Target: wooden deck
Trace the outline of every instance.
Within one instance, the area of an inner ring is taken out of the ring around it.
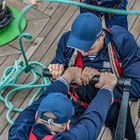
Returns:
[[[25,40],[24,43],[27,56],[29,61],[38,61],[42,63],[46,66],[49,64],[55,54],[56,46],[60,37],[63,33],[69,29],[74,19],[79,13],[79,8],[73,6],[55,3],[46,3],[48,2],[41,4],[40,6],[35,9],[31,9],[26,16],[28,23],[26,30],[28,32],[32,34],[33,36],[32,40],[30,41]],[[19,50],[18,46],[17,39],[2,47],[0,47],[0,77],[1,77],[5,68],[9,66],[14,63],[14,61],[18,59],[22,59],[22,56],[20,51]],[[1,101],[0,103],[0,140],[7,140],[8,138],[8,131],[10,127],[7,122],[6,119],[6,112],[7,110],[5,106]],[[28,102],[33,94],[34,90],[27,89],[17,94],[11,98],[11,99],[15,106],[20,107],[26,107]],[[128,16],[129,25],[129,29],[134,36],[140,47],[140,16],[132,15],[133,16]],[[137,102],[131,102],[131,109],[133,120],[134,125],[135,123],[136,133],[140,127],[140,120],[138,120],[137,113]],[[8,5],[12,6],[20,10],[25,6],[28,4],[28,0],[9,0]],[[111,140],[111,136],[109,131],[107,128],[103,128],[98,138],[98,140]],[[140,10],[140,1],[138,0],[129,0],[128,9]],[[31,75],[27,74],[23,74],[22,78],[21,76],[18,82],[23,83],[28,82],[32,79]],[[17,117],[17,114],[13,113],[12,116],[13,120]],[[11,88],[7,88],[3,95],[5,95],[10,89]]]

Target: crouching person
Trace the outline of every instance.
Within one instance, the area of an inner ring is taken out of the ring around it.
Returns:
[[[97,138],[100,131],[105,121],[107,114],[112,102],[113,95],[112,91],[116,85],[117,79],[114,74],[105,72],[100,74],[100,80],[95,86],[100,89],[95,98],[91,102],[85,112],[80,118],[76,126],[70,128],[69,125],[71,117],[75,115],[74,112],[74,107],[71,102],[66,96],[68,92],[69,86],[70,83],[75,82],[81,85],[82,84],[81,77],[82,69],[75,67],[69,67],[64,73],[61,77],[57,78],[42,94],[32,105],[28,107],[22,112],[20,114],[9,131],[9,140],[94,140]]]

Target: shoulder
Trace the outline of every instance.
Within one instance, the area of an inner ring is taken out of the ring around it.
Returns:
[[[110,29],[111,40],[114,42],[117,47],[120,47],[118,46],[122,47],[126,42],[126,41],[131,43],[135,41],[133,36],[129,31],[124,28],[120,26],[114,25],[116,26],[112,26]]]
[[[124,28],[119,26],[114,25],[116,26],[111,27],[110,30],[110,39],[113,43],[115,48],[119,55],[123,57],[124,56],[128,54],[133,51],[133,52],[137,50],[139,48],[135,40],[133,35],[128,31]]]
[[[112,26],[110,29],[110,32],[113,40],[118,41],[118,40],[122,40],[126,38],[130,38],[128,37],[132,38],[133,36],[128,30],[123,27],[115,25],[116,26]]]
[[[70,35],[70,32],[72,31],[70,31],[63,33],[64,34],[60,37],[67,40],[68,40],[68,39]]]

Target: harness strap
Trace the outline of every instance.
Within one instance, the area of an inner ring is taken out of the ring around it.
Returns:
[[[27,140],[37,140],[37,138],[32,132],[32,130],[31,130],[29,135],[29,139]],[[47,135],[41,140],[52,140],[53,136],[54,135]]]
[[[108,46],[109,57],[111,65],[113,72],[114,73],[115,73],[117,77],[120,77],[122,74],[122,69],[118,58],[114,48],[113,49],[113,44],[112,46],[111,41]],[[87,107],[88,105],[88,103],[81,101],[80,100],[76,92],[76,90],[77,86],[75,86],[71,88],[71,92],[69,89],[67,96],[71,98],[74,102],[78,103],[79,105],[83,107]],[[76,49],[75,52],[74,52],[70,61],[71,65],[72,64],[71,66],[75,66],[79,67],[84,68],[84,66],[81,56],[80,51],[79,53]],[[120,98],[115,98],[113,102],[119,102],[120,100]],[[111,30],[107,29],[108,32],[111,32],[109,31]]]
[[[109,57],[112,69],[114,74],[118,77],[122,76],[122,69],[120,63],[118,59],[118,57],[116,53],[114,48],[113,47],[112,43],[110,42],[108,45],[108,49]]]
[[[32,131],[31,129],[29,136],[29,140],[37,140],[36,136],[32,133]]]
[[[81,55],[79,51],[75,50],[73,54],[71,59],[70,60],[69,66],[75,66],[79,67],[84,68],[84,65],[82,60]],[[83,107],[87,107],[88,105],[86,102],[80,101],[78,96],[76,92],[76,90],[77,86],[73,86],[71,89],[71,92],[69,89],[67,96],[71,98],[74,102],[79,104],[79,105]]]
[[[84,66],[81,56],[80,52],[78,50],[77,56],[75,60],[75,66],[82,68],[84,68]]]
[[[79,99],[78,95],[76,93],[75,89],[72,89],[72,93],[69,89],[67,96],[71,98],[69,99],[72,99],[76,104],[77,102],[80,106],[84,107],[88,107],[88,103],[81,101]]]

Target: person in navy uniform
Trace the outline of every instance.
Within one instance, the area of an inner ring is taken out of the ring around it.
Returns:
[[[74,112],[74,107],[72,103],[66,95],[67,95],[70,83],[73,82],[80,84],[82,84],[81,77],[82,69],[74,67],[69,67],[64,73],[61,77],[57,78],[32,105],[26,108],[18,117],[9,131],[9,140],[95,140],[97,137],[105,121],[107,114],[112,102],[113,96],[113,90],[116,85],[117,81],[115,74],[104,72],[100,74],[100,80],[95,86],[99,88],[99,90],[95,98],[93,99],[83,115],[80,117],[79,121],[75,127],[70,128],[69,124],[72,116],[77,115]]]
[[[111,26],[116,25],[123,27],[127,29],[128,29],[127,15],[121,15],[113,14],[112,12],[112,14],[104,12],[101,12],[90,9],[86,9],[81,7],[80,9],[80,13],[90,12],[96,14],[101,20],[103,16],[105,19],[106,27],[110,28]],[[128,1],[126,0],[80,0],[80,2],[92,5],[104,7],[109,8],[113,8],[117,9],[126,10],[126,8]]]
[[[80,14],[75,20],[72,25],[71,30],[63,34],[58,44],[55,57],[51,63],[48,67],[54,79],[61,75],[64,71],[66,69],[70,66],[78,66],[83,68],[82,76],[82,80],[85,86],[82,86],[76,89],[76,92],[79,99],[76,104],[76,111],[79,116],[83,113],[86,107],[96,95],[98,89],[91,84],[88,84],[91,79],[94,75],[98,74],[103,71],[110,71],[114,72],[117,76],[124,77],[128,77],[132,79],[131,87],[130,92],[130,98],[140,98],[140,71],[139,73],[140,65],[140,49],[137,44],[133,36],[129,31],[122,27],[117,25],[112,26],[109,31],[102,28],[101,20],[94,14],[89,12],[85,12],[87,13]],[[117,123],[117,120],[119,112],[120,105],[120,101],[122,94],[122,90],[119,86],[114,89],[115,97],[114,102],[108,114],[106,122],[106,126],[110,128],[112,136],[114,136]],[[131,140],[136,138],[134,127],[132,123],[130,111],[129,109],[128,113],[126,131],[126,137]],[[76,123],[77,117],[72,122]],[[79,106],[79,100],[83,103]],[[114,63],[111,59],[115,59]],[[113,56],[110,54],[116,54]],[[79,55],[81,56],[79,60]]]
[[[98,88],[93,84],[88,82],[96,75],[100,75],[104,71],[111,71],[113,72],[115,65],[118,66],[114,69],[118,69],[119,76],[128,77],[132,79],[132,84],[130,91],[130,96],[136,98],[140,98],[140,71],[139,73],[140,65],[140,49],[137,44],[132,35],[125,28],[118,26],[114,26],[108,31],[103,29],[100,19],[94,14],[90,13],[83,13],[76,18],[72,25],[71,31],[69,31],[63,34],[58,44],[56,55],[52,62],[48,67],[54,79],[62,75],[69,66],[80,67],[83,69],[81,76],[81,78],[83,85],[74,89],[73,92],[76,95],[72,97],[70,93],[69,96],[74,106],[75,110],[75,114],[76,115],[72,116],[70,125],[71,127],[75,126],[87,108],[90,103],[95,97],[98,92]],[[120,87],[116,86],[113,91],[115,98],[114,102],[111,106],[110,110],[109,110],[105,124],[110,128],[113,137],[115,132],[120,105],[120,101],[117,99],[121,99],[122,91]],[[36,112],[40,102],[28,108],[27,112],[28,112],[26,116],[22,117],[23,113],[21,113],[10,130],[10,134],[16,135],[14,130],[18,130],[19,124],[23,124],[19,126],[22,127],[27,126],[31,127],[35,120],[34,116]],[[135,140],[136,138],[134,127],[131,120],[130,109],[128,111],[126,130],[126,137],[131,140]],[[110,46],[112,46],[111,49],[114,49],[116,53],[113,57],[117,63],[109,63],[113,61],[109,58],[111,52],[112,55],[112,50],[109,54]],[[29,134],[30,129],[26,129],[26,131]]]

